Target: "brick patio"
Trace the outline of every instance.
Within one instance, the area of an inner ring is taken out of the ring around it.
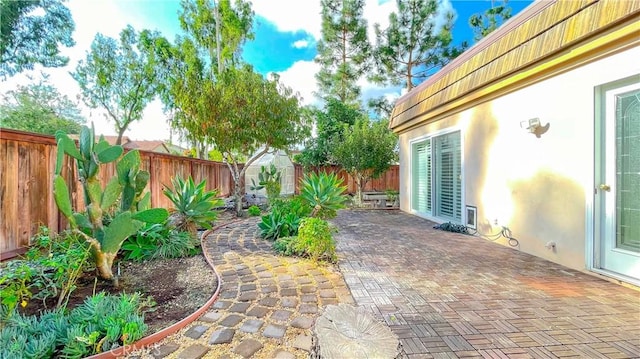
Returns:
[[[633,290],[479,238],[435,230],[432,222],[397,211],[342,211],[333,222],[339,227],[338,238],[339,265],[357,305],[364,307],[389,325],[401,340],[405,352],[409,358],[460,358],[473,357],[498,358],[640,358],[640,292]]]

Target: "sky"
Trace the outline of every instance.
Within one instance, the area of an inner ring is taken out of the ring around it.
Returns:
[[[318,99],[313,95],[317,88],[314,76],[320,67],[312,61],[316,55],[316,43],[321,37],[320,0],[251,0],[255,14],[254,25],[255,39],[244,45],[243,58],[262,74],[277,72],[282,82],[301,95],[303,104],[318,104]],[[117,39],[120,31],[129,24],[139,31],[143,29],[158,30],[171,41],[181,32],[178,18],[179,0],[68,0],[65,5],[70,9],[76,26],[73,36],[77,44],[72,48],[63,48],[62,54],[71,58],[67,67],[52,69],[38,69],[17,75],[0,83],[0,94],[13,89],[18,85],[30,83],[29,77],[37,76],[41,71],[49,75],[50,82],[72,99],[79,99],[79,87],[69,74],[76,66],[78,61],[85,57],[97,32]],[[132,124],[125,135],[134,140],[169,140],[170,132],[167,117],[162,111],[162,105],[159,100],[154,100],[146,109],[142,120]],[[467,20],[472,14],[482,12],[499,0],[438,0],[442,9],[453,11],[456,15],[453,37],[455,43],[467,42],[473,45],[473,34]],[[370,39],[373,43],[373,24],[378,23],[385,29],[389,14],[397,9],[395,0],[365,0],[364,18],[368,21]],[[95,125],[97,134],[116,135],[113,124],[107,121],[102,111],[88,108],[78,100],[84,116]],[[392,98],[400,95],[400,89],[380,86],[362,80],[360,84],[364,98],[386,95]],[[509,0],[514,15],[531,4],[531,0]]]

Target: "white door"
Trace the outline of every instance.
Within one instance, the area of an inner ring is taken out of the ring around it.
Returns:
[[[599,247],[599,269],[636,281],[640,280],[640,77],[603,89],[601,98],[603,107],[600,112],[599,135],[600,144],[599,148],[600,166],[596,166],[596,194],[598,230],[596,237]]]

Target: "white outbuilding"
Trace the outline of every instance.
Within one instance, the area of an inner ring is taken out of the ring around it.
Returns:
[[[263,154],[256,160],[251,163],[245,172],[245,189],[247,194],[259,196],[266,196],[266,192],[265,189],[257,190],[251,190],[252,180],[257,184],[260,181],[258,176],[263,166],[267,169],[273,164],[281,174],[281,196],[293,195],[295,191],[295,169],[293,163],[285,151],[281,150],[274,150],[274,151]]]

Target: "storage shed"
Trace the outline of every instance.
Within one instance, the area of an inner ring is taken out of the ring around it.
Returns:
[[[245,172],[245,181],[246,193],[259,196],[266,196],[266,191],[264,189],[257,191],[251,190],[252,180],[257,184],[259,180],[258,176],[261,171],[261,167],[269,168],[273,163],[281,174],[281,196],[293,195],[295,190],[295,169],[293,163],[285,151],[281,150],[277,150],[263,154],[256,160],[251,163]]]

